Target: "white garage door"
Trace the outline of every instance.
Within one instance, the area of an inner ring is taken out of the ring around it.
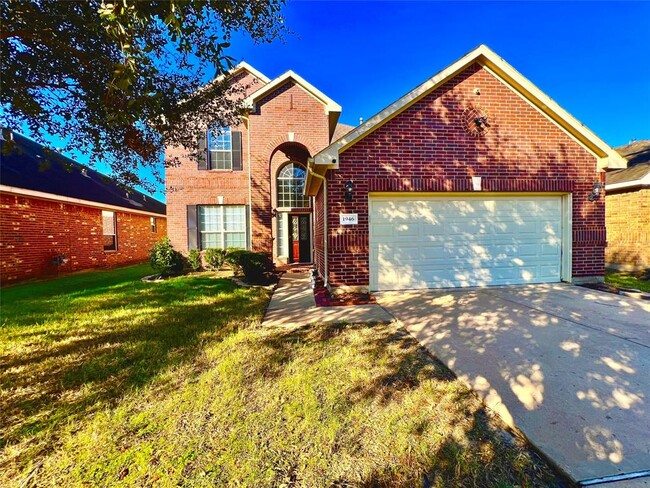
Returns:
[[[421,197],[416,199],[405,197],[370,197],[370,290],[390,290],[556,282],[561,280],[562,226],[562,196],[490,197]]]

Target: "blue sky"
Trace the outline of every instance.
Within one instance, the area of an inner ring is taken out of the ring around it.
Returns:
[[[286,42],[257,46],[246,40],[235,40],[230,54],[247,62],[272,78],[291,68],[344,107],[341,122],[356,125],[360,117],[367,119],[410,90],[480,44],[487,45],[611,146],[619,146],[634,138],[650,138],[650,2],[394,2],[290,1],[285,10],[286,25],[296,34],[287,36]]]
[[[480,44],[486,44],[522,74],[614,148],[635,139],[650,139],[650,2],[479,2],[289,1],[284,10],[285,23],[290,31],[284,42],[256,45],[244,36],[235,36],[229,54],[238,60],[245,60],[272,79],[290,69],[296,72],[342,106],[341,122],[357,126],[360,117],[367,119]],[[164,200],[162,192],[155,196]]]

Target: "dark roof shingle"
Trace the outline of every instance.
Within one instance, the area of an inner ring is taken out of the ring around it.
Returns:
[[[162,215],[166,215],[166,205],[152,197],[135,190],[127,190],[109,177],[84,166],[65,156],[50,150],[26,137],[14,132],[12,135],[15,146],[9,151],[7,142],[1,142],[0,161],[0,184],[24,189],[95,202],[127,209],[149,212]]]
[[[615,149],[618,153],[625,157],[628,161],[628,168],[611,172],[606,174],[606,184],[609,185],[630,182],[640,180],[650,173],[650,140],[642,140],[640,141],[635,141]]]

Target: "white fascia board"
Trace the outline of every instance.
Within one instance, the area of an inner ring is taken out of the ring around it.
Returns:
[[[642,178],[636,180],[623,182],[619,183],[610,184],[606,184],[605,187],[606,191],[608,190],[612,190],[632,187],[643,186],[650,186],[650,172]]]
[[[481,45],[406,94],[358,127],[314,156],[315,164],[331,164],[334,160],[338,165],[338,159],[341,152],[416,102],[466,68],[476,62],[496,73],[503,82],[510,86],[566,129],[568,127],[577,141],[595,155],[599,161],[599,168],[617,169],[627,167],[627,161],[545,94],[485,45]]]
[[[150,216],[166,218],[166,214],[163,214],[113,205],[106,204],[99,202],[91,201],[70,197],[49,193],[4,185],[0,185],[0,192],[45,200],[60,202],[86,206],[107,210],[112,210],[127,213],[132,213]]]
[[[268,83],[272,80],[258,70],[253,67],[249,64],[243,61],[233,68],[233,72],[230,74],[236,74],[240,71],[245,70],[249,72],[252,75],[265,83]]]
[[[475,58],[475,50],[468,54],[417,87],[360,125],[354,130],[350,132],[314,156],[315,164],[331,164],[335,163],[338,168],[338,158],[341,151],[377,128],[394,116],[404,110],[471,63]]]
[[[478,61],[485,67],[502,79],[505,83],[518,91],[527,99],[575,136],[573,137],[584,146],[604,163],[604,168],[613,169],[622,169],[627,167],[627,160],[615,151],[606,143],[531,82],[504,60],[486,46],[479,46],[484,49],[481,54],[485,58]]]
[[[328,97],[323,93],[294,72],[290,70],[273,80],[252,94],[245,100],[245,104],[250,107],[254,106],[255,102],[267,94],[279,87],[287,81],[291,79],[304,89],[308,93],[324,105],[327,113],[332,112],[341,112],[341,106]]]
[[[261,80],[265,83],[268,83],[272,80],[265,75],[256,69],[246,62],[242,61],[232,68],[225,74],[219,75],[216,79],[216,81],[221,81],[227,76],[232,76],[237,74],[242,71],[246,71],[257,78]]]

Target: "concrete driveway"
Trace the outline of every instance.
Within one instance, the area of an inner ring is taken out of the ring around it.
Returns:
[[[379,303],[391,313],[426,347],[475,390],[509,425],[517,427],[535,445],[576,481],[587,485],[599,478],[650,471],[650,302],[633,299],[563,284],[501,287],[478,289],[400,292],[382,292],[377,294]],[[650,486],[650,478],[644,477],[611,486]]]

